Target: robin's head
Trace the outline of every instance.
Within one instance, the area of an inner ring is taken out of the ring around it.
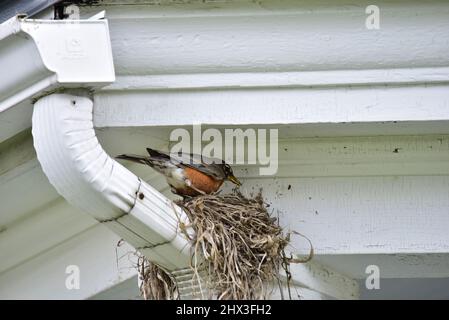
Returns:
[[[226,178],[227,179],[238,186],[240,186],[243,184],[234,176],[232,168],[227,164],[225,162],[223,168]]]

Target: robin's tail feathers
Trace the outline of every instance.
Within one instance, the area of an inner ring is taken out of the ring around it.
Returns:
[[[147,151],[151,158],[168,159],[170,159],[170,157],[169,155],[156,150],[150,148],[146,148]]]
[[[124,154],[116,156],[117,159],[129,160],[130,161],[142,164],[150,165],[150,164],[147,157],[142,156],[138,155],[131,155]]]

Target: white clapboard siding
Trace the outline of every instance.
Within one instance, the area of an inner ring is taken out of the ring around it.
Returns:
[[[244,190],[256,191],[263,187],[263,195],[271,205],[275,214],[279,213],[282,225],[305,235],[311,240],[317,254],[418,253],[447,253],[449,249],[449,240],[447,230],[449,226],[449,176],[373,176],[371,177],[321,177],[254,179],[244,181]],[[309,245],[300,238],[294,238],[294,248],[300,252],[307,252]]]

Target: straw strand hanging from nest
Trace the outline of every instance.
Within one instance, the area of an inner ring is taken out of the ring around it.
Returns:
[[[178,292],[176,284],[168,273],[155,264],[149,261],[142,255],[138,255],[137,267],[138,269],[140,283],[140,290],[141,294],[145,300],[173,300],[178,299]]]

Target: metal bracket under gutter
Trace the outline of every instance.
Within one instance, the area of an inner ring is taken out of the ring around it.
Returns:
[[[93,103],[84,89],[80,95],[54,93],[59,88],[93,88],[113,82],[115,78],[107,20],[98,15],[92,20],[32,20],[17,16],[0,25],[0,68],[9,75],[0,79],[0,112],[12,107],[27,99],[36,98],[32,121],[32,131],[37,157],[44,172],[53,186],[69,203],[86,211],[96,219],[110,228],[154,262],[169,270],[176,270],[190,266],[190,245],[184,234],[179,229],[179,222],[187,223],[187,218],[183,211],[171,201],[107,155],[97,140],[93,124]]]

